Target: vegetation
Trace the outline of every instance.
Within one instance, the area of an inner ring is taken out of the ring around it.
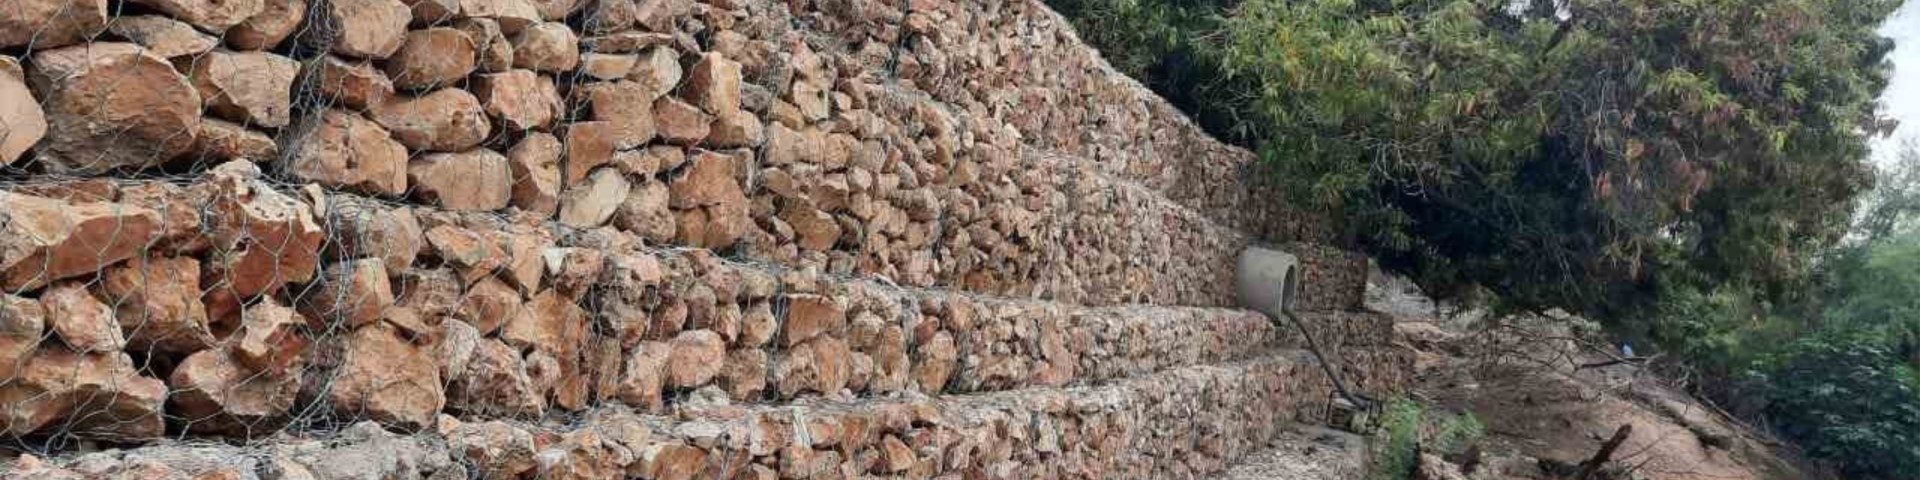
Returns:
[[[1343,213],[1344,227],[1358,245],[1439,296],[1491,290],[1503,307],[1539,310],[1557,306],[1604,321],[1614,334],[1682,360],[1677,372],[1707,397],[1774,428],[1857,478],[1893,478],[1920,469],[1920,385],[1913,374],[1920,360],[1920,151],[1910,147],[1897,166],[1878,172],[1868,158],[1868,140],[1891,126],[1876,115],[1874,100],[1887,85],[1889,41],[1874,31],[1901,1],[1739,0],[1050,0],[1116,65],[1181,107],[1215,135],[1255,149],[1287,188],[1288,201]],[[1417,435],[1396,432],[1388,421],[1389,455]]]
[[[1453,414],[1432,411],[1411,399],[1400,397],[1389,400],[1383,407],[1380,422],[1380,428],[1371,475],[1376,480],[1407,479],[1419,465],[1418,455],[1424,451],[1443,455],[1463,453],[1484,435],[1486,427],[1470,414]]]

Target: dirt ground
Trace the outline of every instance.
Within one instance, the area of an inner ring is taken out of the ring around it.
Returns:
[[[1612,478],[1650,480],[1751,480],[1832,478],[1814,469],[1804,467],[1784,445],[1738,423],[1676,389],[1637,362],[1595,366],[1622,358],[1618,347],[1592,342],[1583,320],[1571,316],[1489,318],[1482,312],[1449,308],[1426,299],[1406,281],[1376,273],[1368,291],[1368,308],[1395,315],[1397,339],[1418,352],[1415,396],[1430,406],[1457,412],[1471,412],[1487,426],[1484,467],[1472,479],[1561,479],[1548,470],[1577,464],[1592,456],[1619,426],[1631,425],[1631,434],[1613,456]]]

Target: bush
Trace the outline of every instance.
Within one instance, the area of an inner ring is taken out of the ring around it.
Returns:
[[[1483,424],[1470,414],[1453,414],[1431,411],[1426,407],[1403,396],[1388,400],[1382,409],[1372,474],[1374,480],[1396,480],[1408,478],[1418,466],[1418,454],[1422,451],[1441,454],[1456,454],[1464,452],[1483,437],[1485,432]]]
[[[1839,463],[1845,474],[1858,479],[1906,479],[1920,463],[1920,393],[1914,371],[1872,338],[1835,337],[1802,340],[1783,354],[1760,365],[1748,377],[1749,390],[1766,397],[1766,415],[1780,433],[1803,447],[1811,456]]]

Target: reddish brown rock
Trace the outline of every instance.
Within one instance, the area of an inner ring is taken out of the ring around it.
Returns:
[[[383,322],[375,322],[355,329],[347,340],[343,364],[334,375],[326,396],[335,412],[354,418],[368,418],[393,427],[412,430],[432,425],[435,416],[445,404],[445,395],[430,348],[408,342],[395,328]]]
[[[592,228],[606,223],[627,198],[631,185],[622,173],[612,168],[602,168],[594,171],[586,182],[568,189],[561,197],[558,219],[561,223],[579,228]]]
[[[300,375],[263,375],[245,368],[220,348],[195,352],[172,371],[168,384],[172,391],[168,413],[181,419],[190,433],[219,433],[244,437],[264,436],[279,428],[297,396],[300,385]]]
[[[315,13],[323,23],[317,27],[331,34],[327,45],[332,53],[348,57],[368,59],[384,59],[391,55],[402,46],[412,14],[409,8],[398,0],[330,0],[323,3],[324,11]]]
[[[296,61],[270,53],[254,52],[213,52],[207,55],[198,56],[189,61],[189,76],[209,111],[223,119],[271,128],[284,127],[291,122],[291,89],[301,67]]]
[[[478,69],[483,72],[496,73],[513,69],[513,47],[505,33],[501,31],[499,24],[490,19],[478,18],[467,18],[455,21],[452,26],[467,33],[476,43]]]
[[[791,347],[821,334],[837,332],[844,328],[846,321],[844,310],[832,297],[808,294],[787,295],[787,316],[784,326],[784,336],[787,346]]]
[[[504,265],[505,253],[495,242],[485,236],[466,229],[450,225],[440,225],[428,229],[426,236],[438,259],[457,270],[463,283],[470,284],[482,278],[491,276]]]
[[[629,75],[639,59],[636,55],[589,52],[582,54],[579,72],[592,80],[608,81],[619,80]]]
[[[687,71],[686,82],[681,91],[682,96],[695,105],[712,114],[723,114],[740,109],[742,72],[742,64],[726,58],[723,54],[708,52]]]
[[[550,254],[554,246],[550,237],[543,232],[493,231],[492,233],[503,249],[506,257],[500,276],[519,289],[523,294],[530,295],[541,290],[542,281],[547,269],[546,256]]]
[[[691,14],[694,2],[690,0],[632,0],[637,7],[636,21],[640,26],[655,32],[673,31],[675,20]]]
[[[400,0],[410,6],[413,24],[421,26],[434,26],[453,20],[460,14],[460,0]]]
[[[588,0],[528,0],[544,20],[551,21],[562,21],[581,9]]]
[[[394,138],[411,149],[441,152],[461,152],[479,145],[491,133],[491,126],[484,108],[478,98],[464,90],[455,88],[445,88],[417,97],[397,97],[373,109],[370,116],[382,126],[391,131]]]
[[[679,54],[672,47],[656,46],[644,50],[630,69],[627,79],[641,85],[653,99],[658,99],[674,89],[680,82],[684,75],[684,70],[679,61]]]
[[[720,381],[730,397],[736,401],[747,402],[759,399],[764,391],[769,370],[767,353],[757,349],[736,349],[729,352],[719,375]]]
[[[408,170],[409,181],[414,187],[414,196],[423,202],[453,210],[490,211],[505,208],[511,198],[513,183],[512,172],[506,157],[487,149],[481,148],[462,153],[432,153],[411,161]]]
[[[780,218],[788,223],[793,229],[801,248],[812,251],[829,251],[842,235],[842,230],[833,216],[798,202],[794,202],[781,212]]]
[[[142,4],[210,31],[220,32],[239,24],[260,13],[268,0],[132,0],[132,3]]]
[[[597,121],[571,123],[563,134],[565,146],[565,161],[562,165],[562,187],[575,185],[584,180],[593,169],[611,162],[614,150],[614,141],[619,135],[619,126],[609,122]]]
[[[38,50],[50,49],[85,42],[106,29],[109,18],[108,0],[13,0],[8,3],[6,10],[0,10],[0,48],[30,46]]]
[[[629,471],[645,472],[641,477],[661,480],[692,480],[697,479],[708,461],[709,453],[704,449],[679,443],[656,443],[641,451],[639,461],[630,466]]]
[[[139,376],[131,358],[120,352],[98,353],[80,353],[62,348],[39,349],[13,379],[0,387],[0,435],[19,436],[54,429],[84,437],[130,440],[143,440],[161,436],[164,427],[161,415],[167,390],[167,385],[156,379]]]
[[[709,134],[705,140],[707,145],[717,148],[757,148],[765,139],[764,128],[759,118],[750,112],[743,110],[732,110],[715,115]]]
[[[528,313],[508,319],[500,334],[500,338],[510,345],[524,349],[535,349],[547,352],[557,359],[577,358],[577,353],[584,345],[587,332],[586,312],[570,299],[556,291],[550,290],[535,295],[527,305]]]
[[[592,51],[604,53],[640,53],[649,47],[679,45],[674,35],[667,33],[636,31],[623,31],[612,33],[594,29],[593,19],[589,19],[588,30],[597,34],[606,34],[585,38],[581,42],[583,48]]]
[[[308,82],[315,92],[335,102],[340,107],[357,112],[367,111],[384,104],[394,95],[395,88],[389,77],[366,60],[349,60],[331,55],[326,55],[311,65],[307,75],[312,77]]]
[[[574,247],[547,248],[543,256],[545,268],[552,278],[552,284],[563,291],[578,292],[595,285],[605,268],[605,257],[600,250]]]
[[[208,317],[199,295],[201,275],[200,263],[195,259],[184,257],[134,258],[125,264],[110,268],[103,272],[101,280],[95,287],[102,299],[113,305],[120,332],[127,338],[127,349],[142,352],[189,353],[210,347],[215,340],[209,326]]]
[[[772,312],[770,303],[762,301],[754,303],[743,312],[741,335],[736,342],[738,346],[758,348],[768,344],[779,330],[779,324]]]
[[[465,296],[459,306],[455,317],[472,325],[483,335],[490,335],[511,319],[518,318],[531,313],[524,309],[521,295],[511,287],[496,278],[484,278],[473,284],[467,291]]]
[[[782,358],[775,371],[780,394],[786,398],[808,391],[831,395],[846,387],[851,368],[850,361],[851,353],[844,342],[832,336],[818,336],[790,349],[788,356]]]
[[[441,318],[436,328],[439,332],[438,339],[434,344],[437,362],[442,378],[451,381],[465,376],[466,369],[471,362],[475,351],[483,339],[482,334],[470,324],[450,317]]]
[[[401,144],[392,140],[387,129],[372,121],[342,110],[328,110],[301,129],[301,133],[294,135],[288,146],[295,151],[284,168],[295,177],[327,186],[380,195],[398,195],[407,192],[406,150]]]
[[[0,167],[16,161],[44,137],[48,127],[45,115],[38,101],[27,86],[25,74],[16,59],[0,55]]]
[[[467,366],[464,376],[457,379],[451,390],[450,405],[466,413],[485,416],[536,417],[544,413],[546,406],[544,397],[534,386],[528,374],[524,360],[515,349],[497,340],[487,339],[480,342]]]
[[[542,19],[541,13],[531,0],[460,0],[461,15],[472,18],[485,18],[497,22],[506,33],[516,33],[537,25]]]
[[[915,353],[917,357],[912,370],[912,376],[923,393],[936,394],[942,392],[952,372],[958,357],[958,353],[952,336],[945,331],[934,333],[930,341],[918,347]]]
[[[44,307],[36,300],[4,294],[0,294],[0,378],[15,378],[40,344],[46,331],[46,313]]]
[[[62,201],[0,191],[0,230],[0,290],[17,291],[36,289],[55,280],[90,274],[120,261],[137,255],[163,234],[162,219],[158,213],[139,206],[101,203],[74,204]]]
[[[97,173],[118,168],[147,168],[188,152],[194,144],[201,115],[201,99],[194,87],[163,58],[129,43],[100,42],[37,52],[32,56],[30,81],[35,83],[51,128],[41,148],[40,161],[52,170],[79,173]]]
[[[218,163],[235,160],[243,160],[263,162],[278,160],[280,150],[273,137],[242,125],[210,117],[204,117],[199,127],[197,143],[193,150],[200,159]]]
[[[710,133],[714,117],[702,111],[697,107],[674,97],[661,97],[654,104],[652,110],[657,133],[662,140],[674,145],[689,146],[698,144],[705,140]]]
[[[161,57],[172,58],[206,53],[219,45],[219,39],[211,35],[198,31],[191,25],[167,17],[156,15],[134,15],[117,17],[108,26],[108,32],[145,47],[150,52]]]
[[[586,31],[597,34],[623,32],[629,30],[637,19],[638,12],[632,0],[587,0],[582,16],[586,19]]]
[[[330,265],[317,282],[302,294],[300,305],[303,313],[328,325],[339,324],[352,328],[376,322],[381,319],[384,312],[395,303],[384,261],[370,258],[342,262]]]
[[[268,298],[246,308],[238,329],[230,339],[229,354],[244,370],[278,376],[293,372],[304,362],[309,342],[302,330],[309,321],[291,308],[281,305],[276,299]]]
[[[556,136],[542,132],[534,132],[523,139],[510,150],[507,156],[513,180],[513,184],[510,203],[520,209],[550,217],[557,212],[559,203],[560,181],[560,162],[563,146]]]
[[[423,315],[431,317],[442,316],[451,316],[466,300],[463,292],[464,282],[449,268],[408,268],[395,275],[393,282],[396,295],[396,305],[409,308]]]
[[[387,60],[385,72],[396,87],[404,89],[428,89],[457,82],[476,70],[479,44],[466,32],[457,28],[437,27],[407,32],[402,46]]]
[[[673,240],[676,231],[675,218],[670,207],[670,193],[666,184],[656,181],[649,181],[633,187],[615,214],[613,221],[617,228],[642,236],[650,241],[663,244]]]
[[[663,391],[666,385],[668,366],[673,348],[667,342],[645,341],[635,346],[628,355],[617,396],[620,401],[639,409],[650,412],[660,412],[664,410]]]
[[[81,283],[69,282],[52,285],[42,293],[40,300],[50,327],[68,347],[80,352],[117,352],[127,344],[112,309],[91,295]]]
[[[887,473],[898,473],[905,472],[914,466],[916,460],[916,456],[912,449],[896,436],[892,435],[886,435],[881,443],[881,462],[878,466]]]
[[[700,151],[693,155],[685,172],[671,181],[670,186],[672,208],[683,209],[733,203],[745,203],[745,196],[737,178],[739,165],[735,157],[714,152]]]
[[[654,138],[656,132],[651,105],[656,97],[647,87],[637,82],[619,81],[615,82],[589,84],[582,87],[587,106],[591,109],[592,119],[611,123],[616,127],[612,146],[617,150],[627,150],[643,147]]]
[[[239,302],[289,283],[310,281],[318,267],[324,234],[314,219],[309,205],[276,190],[260,179],[261,173],[249,163],[233,162],[215,168],[211,175],[215,190],[214,200],[205,219],[212,250],[204,265],[211,287],[206,300],[211,318],[221,319],[234,312]]]
[[[515,67],[549,73],[571,73],[579,63],[580,55],[577,38],[571,29],[562,23],[548,22],[533,25],[521,31],[512,38],[514,53],[513,63]],[[503,30],[512,31],[503,25]]]
[[[330,239],[323,253],[328,260],[345,260],[371,258],[382,260],[387,271],[396,273],[406,270],[425,247],[424,231],[410,207],[392,207],[367,198],[344,195],[331,195],[328,201],[327,212],[330,218],[326,222]]]
[[[474,80],[472,87],[474,94],[478,96],[488,113],[503,127],[512,131],[542,130],[549,126],[562,112],[562,100],[552,79],[542,76],[531,70],[512,70],[507,72],[478,75]]]
[[[447,436],[448,445],[457,458],[463,458],[476,469],[480,478],[517,478],[535,468],[535,439],[529,432],[512,424],[496,420],[484,422],[462,424]]]
[[[725,343],[719,334],[709,330],[689,330],[681,333],[672,340],[668,362],[668,377],[671,386],[678,388],[691,388],[705,385],[718,375],[726,357]]]
[[[301,26],[309,7],[308,0],[266,0],[260,12],[226,31],[225,37],[229,45],[239,50],[270,50],[276,47]]]

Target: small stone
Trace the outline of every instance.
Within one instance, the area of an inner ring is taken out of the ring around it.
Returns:
[[[132,0],[132,2],[152,7],[167,14],[211,31],[220,32],[239,24],[260,13],[264,7],[267,0]]]
[[[159,15],[133,15],[117,17],[108,27],[109,32],[147,48],[149,52],[162,57],[169,58],[201,54],[210,51],[219,45],[219,39],[211,35],[196,30],[192,25]]]
[[[21,369],[39,346],[46,331],[46,312],[41,303],[36,300],[0,293],[0,378],[16,378]]]
[[[764,391],[769,370],[767,353],[757,349],[737,349],[729,352],[719,376],[729,396],[736,401],[746,402],[759,399]]]
[[[409,181],[414,185],[414,196],[421,201],[451,210],[488,211],[506,208],[512,195],[513,177],[507,158],[490,150],[481,148],[462,153],[436,153],[425,155],[409,163],[408,172]]]
[[[744,110],[734,110],[715,115],[709,134],[705,140],[709,146],[717,148],[757,148],[765,139],[763,125],[758,117]]]
[[[436,26],[455,19],[460,13],[460,0],[400,0],[411,8],[412,24],[423,26]]]
[[[425,247],[424,231],[410,207],[391,207],[369,199],[344,195],[334,195],[329,197],[328,222],[330,240],[323,253],[328,260],[347,260],[365,258],[381,259],[389,273],[405,271]]]
[[[392,132],[395,139],[411,149],[440,152],[461,152],[477,146],[487,138],[491,131],[491,126],[484,108],[478,98],[464,90],[455,88],[445,88],[417,97],[398,97],[374,109],[371,116],[378,123]]]
[[[912,449],[897,437],[893,435],[886,435],[882,442],[882,465],[887,473],[897,473],[904,472],[913,467],[916,461],[916,457]]]
[[[551,124],[562,112],[562,101],[553,80],[530,70],[512,70],[504,73],[483,74],[476,77],[472,87],[475,94],[479,97],[487,112],[504,127],[512,131],[542,130]]]
[[[343,262],[331,265],[302,297],[301,310],[308,316],[322,321],[329,325],[340,324],[352,328],[376,322],[395,302],[384,262],[379,259],[362,259]]]
[[[39,158],[52,171],[76,173],[99,173],[119,168],[148,168],[187,153],[194,145],[203,107],[197,90],[163,58],[130,43],[97,42],[34,53],[30,78],[41,98],[50,127]]]
[[[540,13],[531,0],[460,0],[461,14],[466,17],[490,19],[498,23],[506,33],[516,33],[537,25],[542,19]]]
[[[108,0],[10,0],[6,11],[0,11],[0,48],[10,49],[14,47],[30,46],[38,50],[51,49],[86,42],[105,30],[110,18]]]
[[[661,97],[653,104],[653,115],[658,134],[666,142],[674,145],[689,146],[698,144],[705,140],[710,133],[714,117],[702,111],[697,107],[674,97]]]
[[[454,379],[463,377],[479,344],[483,340],[482,335],[477,329],[465,322],[451,318],[443,318],[437,328],[442,332],[440,338],[434,345],[442,379]]]
[[[807,205],[791,202],[781,213],[780,218],[790,225],[798,238],[797,244],[802,248],[811,251],[822,252],[831,250],[843,234],[840,226],[833,216]]]
[[[571,29],[562,23],[548,22],[534,25],[522,31],[512,39],[515,67],[549,73],[571,73],[581,61],[577,38]]]
[[[587,52],[582,55],[579,71],[591,79],[606,81],[619,80],[629,75],[640,58],[634,55]]]
[[[458,82],[477,69],[478,43],[463,30],[444,27],[408,31],[402,46],[387,60],[385,72],[396,87],[404,89],[429,89]]]
[[[247,370],[277,376],[288,374],[303,362],[309,343],[302,330],[308,323],[306,318],[290,308],[269,297],[247,308],[243,314],[239,329],[231,339],[230,351],[231,357]]]
[[[607,33],[624,32],[632,27],[637,18],[637,12],[633,0],[588,0],[584,13],[586,31],[597,34]]]
[[[0,424],[0,435],[18,437],[52,428],[84,438],[101,438],[123,441],[152,439],[165,433],[162,416],[167,386],[157,379],[139,376],[131,357],[121,352],[82,353],[60,348],[45,348],[37,351],[12,380],[0,388]]]
[[[80,283],[68,282],[50,286],[41,296],[41,303],[51,328],[66,345],[79,352],[118,352],[126,343],[112,309],[95,298]]]
[[[451,225],[439,225],[428,229],[426,236],[430,245],[440,260],[458,271],[463,283],[470,284],[484,278],[493,276],[495,272],[503,267],[506,254],[497,244],[486,237],[472,231]]]
[[[586,38],[581,41],[582,47],[588,50],[603,53],[639,53],[650,47],[661,46],[672,46],[676,44],[676,38],[671,33],[664,33],[637,31],[619,31],[615,33],[595,29],[594,21],[602,19],[589,19],[588,30],[596,34],[607,33],[603,35]],[[604,2],[601,4],[617,4],[618,2],[608,3]]]
[[[611,162],[613,156],[615,140],[620,134],[620,127],[612,122],[597,121],[571,123],[564,132],[565,150],[565,162],[562,166],[562,186],[573,186],[583,181],[593,169]]]
[[[388,130],[375,122],[338,109],[329,109],[298,130],[297,134],[291,136],[285,147],[293,149],[294,153],[284,167],[295,178],[331,187],[378,195],[399,195],[407,192],[407,152],[405,147],[391,138]]]
[[[947,331],[939,331],[933,335],[930,341],[916,349],[916,360],[914,364],[912,374],[922,393],[937,394],[942,392],[952,372],[958,357],[958,353],[952,336]]]
[[[558,211],[560,184],[560,157],[564,147],[555,136],[542,132],[533,132],[508,151],[507,157],[513,180],[510,203],[520,209],[550,217]]]
[[[323,22],[320,29],[331,34],[328,45],[332,53],[348,57],[368,59],[385,59],[399,49],[404,43],[408,25],[412,19],[411,10],[398,0],[330,0],[323,3],[325,11],[316,13]]]
[[[447,436],[447,442],[453,454],[479,469],[478,478],[518,478],[535,468],[535,439],[530,433],[509,423],[495,420],[484,422],[462,424]]]
[[[694,154],[689,167],[671,182],[672,206],[677,209],[682,209],[732,203],[745,204],[745,195],[736,177],[739,166],[736,157],[713,152],[701,151]]]
[[[593,172],[586,183],[572,187],[562,196],[559,212],[559,221],[564,224],[578,228],[592,228],[606,223],[627,198],[631,185],[628,181],[617,169],[601,168]]]
[[[632,348],[625,363],[624,373],[620,382],[617,397],[621,401],[646,412],[660,412],[664,410],[663,392],[667,379],[667,371],[673,349],[667,342],[645,341]]]
[[[528,314],[523,305],[522,296],[515,290],[496,278],[484,278],[470,286],[454,317],[472,325],[483,335],[490,335],[496,331],[510,319]]]
[[[217,52],[190,59],[189,75],[209,111],[225,119],[270,128],[284,127],[291,123],[291,94],[294,82],[299,73],[300,65],[291,59],[270,53],[254,52]]]
[[[226,31],[225,37],[229,45],[239,50],[270,50],[275,48],[300,27],[309,9],[308,0],[267,0],[260,12]]]
[[[628,74],[627,79],[642,85],[653,99],[657,99],[671,91],[679,84],[685,72],[679,61],[679,55],[672,47],[658,46],[649,48],[642,52]]]

